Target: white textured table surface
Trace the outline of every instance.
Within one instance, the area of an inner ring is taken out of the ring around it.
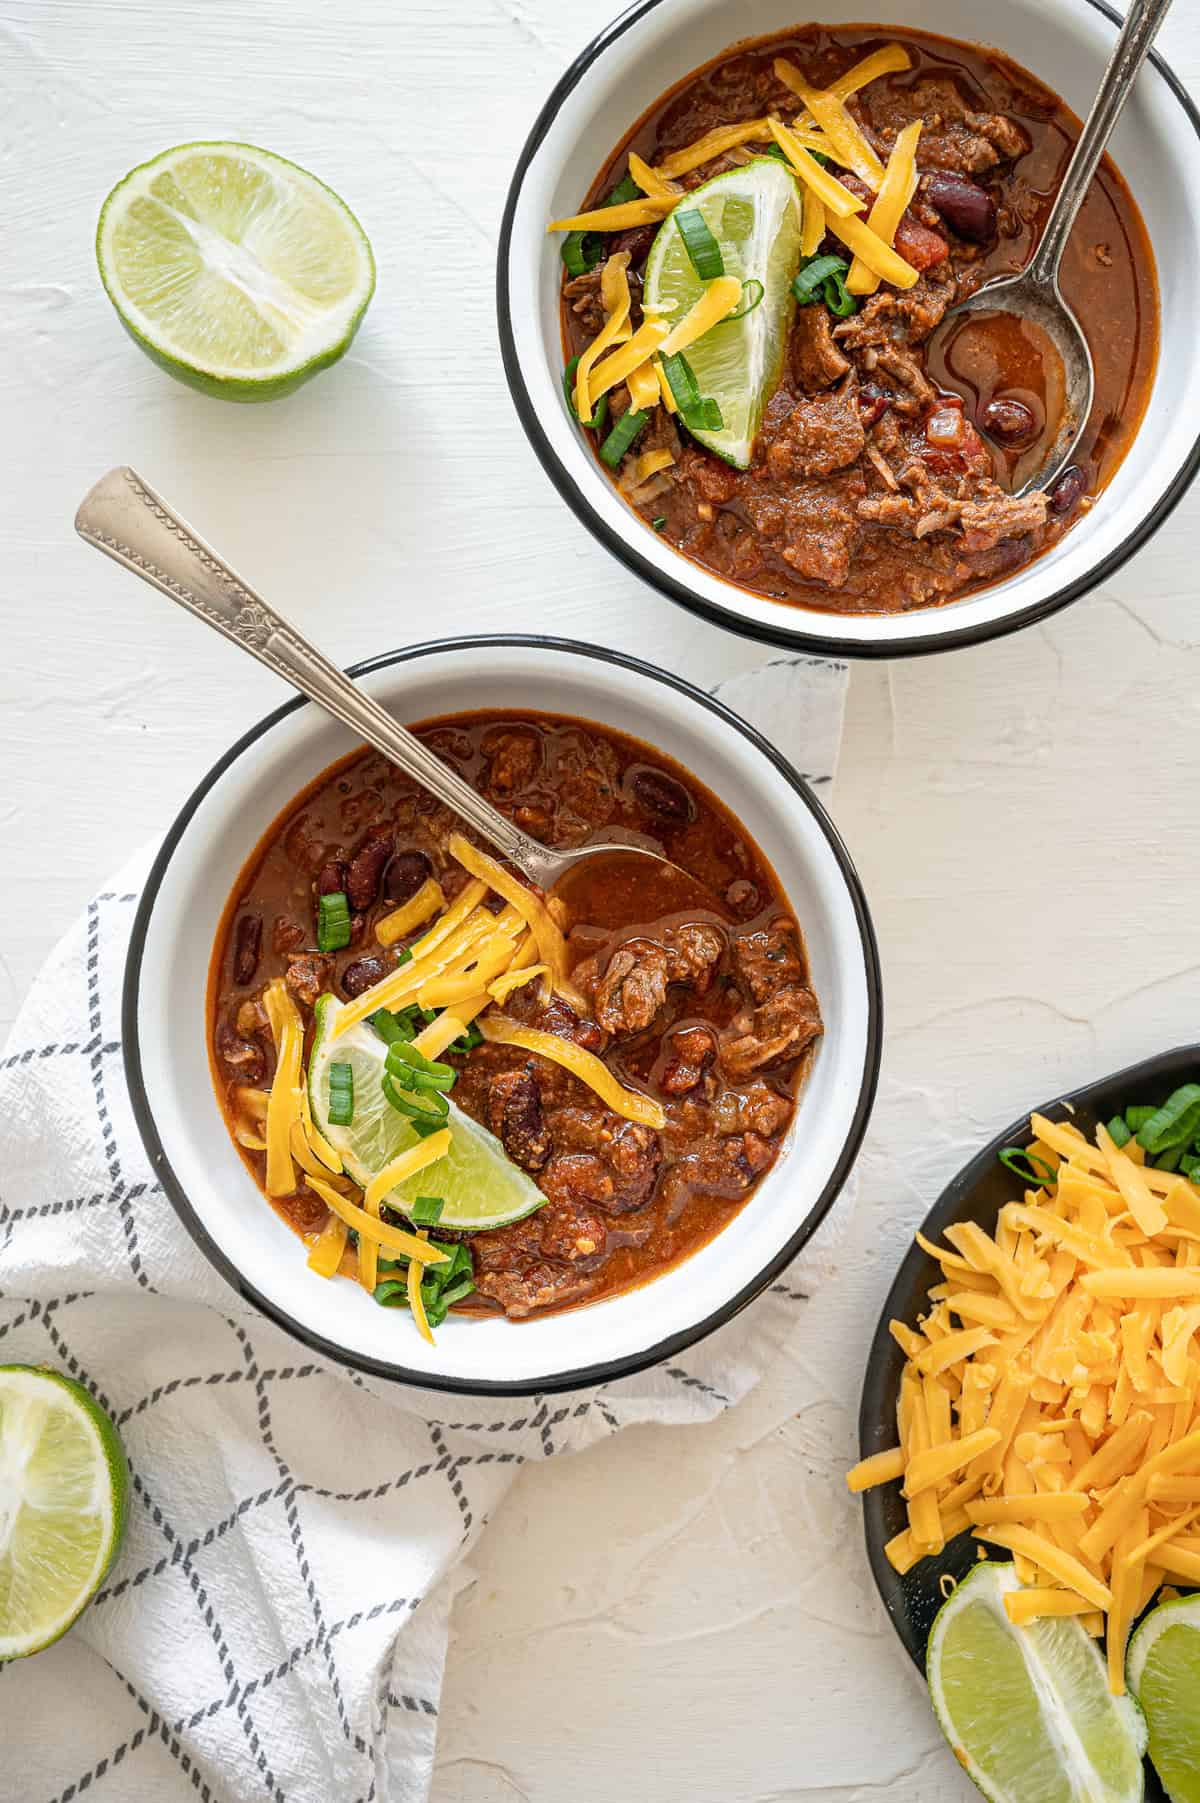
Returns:
[[[238,731],[279,699],[278,685],[73,541],[69,521],[88,483],[113,461],[134,461],[343,661],[442,632],[538,627],[630,648],[708,685],[765,654],[692,621],[621,572],[562,509],[527,448],[505,394],[495,343],[491,272],[503,191],[527,125],[565,63],[612,11],[611,0],[356,0],[335,11],[315,0],[211,0],[203,7],[129,0],[8,0],[0,27],[0,414],[7,453],[0,511],[6,653],[0,666],[0,865],[5,875],[5,927],[0,943],[0,1032],[45,954],[104,872],[165,825],[198,776]],[[837,1284],[813,1298],[807,1339],[746,1404],[706,1430],[635,1430],[587,1456],[539,1468],[518,1483],[475,1557],[478,1583],[459,1600],[442,1721],[436,1803],[602,1803],[629,1794],[658,1800],[944,1803],[973,1794],[948,1757],[868,1580],[857,1515],[842,1489],[867,1338],[909,1230],[965,1153],[1029,1101],[1200,1032],[1195,917],[1200,644],[1194,591],[1199,491],[1115,582],[1040,630],[954,657],[854,671],[836,810],[870,895],[883,952],[889,1021],[883,1084]],[[200,136],[247,136],[313,167],[345,195],[371,233],[380,265],[379,294],[347,363],[278,407],[234,410],[190,394],[153,370],[123,336],[97,284],[89,248],[98,201],[121,172],[171,141]],[[1200,15],[1182,0],[1161,40],[1177,71],[1200,93]],[[68,1641],[48,1655],[90,1692],[86,1655]]]

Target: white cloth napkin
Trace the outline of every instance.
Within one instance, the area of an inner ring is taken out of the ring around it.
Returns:
[[[848,1197],[799,1265],[736,1322],[675,1363],[589,1392],[532,1400],[451,1400],[330,1369],[244,1304],[202,1258],[153,1177],[130,1112],[120,1053],[120,995],[127,940],[149,852],[94,899],[35,982],[0,1064],[0,1362],[45,1363],[81,1379],[115,1419],[129,1456],[133,1484],[127,1537],[116,1568],[64,1647],[0,1670],[0,1797],[11,1803],[154,1802],[196,1797],[207,1803],[419,1803],[429,1795],[451,1602],[470,1574],[462,1562],[522,1464],[577,1450],[633,1422],[705,1422],[747,1393],[804,1308],[805,1270],[828,1275]],[[837,758],[846,666],[782,656],[716,691],[769,736],[826,796]],[[109,1666],[114,1679],[81,1659],[80,1641]]]

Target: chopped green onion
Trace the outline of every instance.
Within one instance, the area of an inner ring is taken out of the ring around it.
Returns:
[[[390,1072],[403,1076],[406,1071],[410,1074],[419,1088],[451,1088],[457,1079],[457,1074],[451,1066],[430,1060],[411,1043],[398,1041],[389,1047],[387,1055],[387,1067]]]
[[[606,199],[602,204],[606,207],[620,205],[643,198],[642,191],[630,173],[627,172],[620,182],[612,189]]]
[[[702,281],[710,281],[725,274],[724,261],[720,246],[698,208],[677,208],[673,216],[695,272]]]
[[[649,411],[629,409],[616,424],[603,442],[599,453],[602,461],[610,468],[616,468],[649,422]]]
[[[414,1225],[426,1227],[436,1225],[440,1218],[445,1207],[444,1198],[423,1196],[416,1198],[408,1215]]]
[[[651,522],[653,528],[656,532],[660,532],[667,526],[667,517],[659,515],[655,517]]]
[[[1174,1091],[1167,1100],[1140,1128],[1137,1135],[1139,1144],[1149,1153],[1158,1154],[1187,1146],[1194,1136],[1200,1123],[1200,1085],[1192,1084],[1184,1085]]]
[[[413,954],[409,947],[403,947],[396,954],[396,964],[398,968],[412,962]]]
[[[1009,1147],[1000,1151],[998,1155],[999,1161],[1023,1182],[1035,1188],[1052,1187],[1057,1181],[1056,1174],[1050,1166],[1037,1156],[1021,1148]]]
[[[1153,1161],[1154,1168],[1172,1173],[1178,1169],[1183,1153],[1182,1146],[1173,1148],[1159,1156],[1155,1157]]]
[[[354,1113],[354,1096],[353,1067],[348,1063],[333,1062],[329,1070],[329,1097],[328,1118],[332,1124],[342,1126],[351,1125]]]
[[[1126,1108],[1124,1118],[1132,1134],[1138,1134],[1143,1126],[1156,1114],[1157,1110],[1154,1106],[1134,1105]]]
[[[566,236],[561,249],[562,260],[571,276],[576,277],[589,273],[601,260],[604,254],[604,240],[600,233],[593,231],[574,231]]]
[[[722,429],[723,421],[719,405],[714,399],[701,397],[690,362],[681,351],[664,359],[662,366],[678,408],[680,418],[690,431],[714,431]]]
[[[580,358],[577,353],[568,361],[563,374],[563,386],[568,408],[572,416],[577,419],[574,397],[574,378]],[[590,420],[582,423],[589,429],[601,432],[608,419],[609,398],[606,393],[600,399]]]
[[[449,1288],[443,1290],[440,1301],[444,1309],[448,1309],[454,1304],[474,1292],[476,1287],[473,1279],[467,1278]]]
[[[755,154],[762,156],[771,157],[782,162],[790,169],[790,160],[778,144],[773,143]],[[830,166],[830,158],[824,153],[814,150],[808,152],[822,168]]]
[[[373,1293],[374,1300],[382,1306],[388,1307],[407,1306],[407,1282],[387,1280],[377,1284]]]
[[[436,1090],[411,1090],[396,1084],[390,1071],[385,1071],[381,1079],[384,1095],[392,1107],[409,1118],[419,1132],[423,1126],[427,1131],[436,1131],[444,1124],[448,1114],[448,1103],[446,1097]]]
[[[411,1037],[411,1029],[403,1017],[384,1009],[379,1009],[368,1017],[371,1025],[388,1046]]]
[[[351,943],[351,921],[348,901],[344,892],[338,891],[318,896],[317,946],[319,951],[326,953],[342,949]]]
[[[1120,1148],[1128,1144],[1133,1136],[1129,1127],[1120,1115],[1115,1115],[1107,1124],[1106,1129],[1115,1146]]]
[[[815,255],[806,262],[793,279],[792,290],[797,302],[802,306],[812,304],[820,297],[832,313],[839,318],[847,317],[857,309],[857,302],[845,287],[845,277],[850,267],[843,258],[832,255]]]
[[[742,300],[736,310],[727,315],[723,323],[742,318],[754,311],[763,299],[765,291],[762,281],[752,278],[742,284]]]
[[[1179,1165],[1179,1170],[1189,1181],[1194,1182],[1200,1180],[1200,1154],[1190,1153],[1183,1153],[1180,1158]]]

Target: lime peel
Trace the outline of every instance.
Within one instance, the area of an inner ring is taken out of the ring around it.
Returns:
[[[1200,1595],[1190,1595],[1163,1602],[1148,1615],[1131,1638],[1126,1661],[1127,1681],[1147,1718],[1150,1756],[1172,1803],[1200,1803],[1200,1747],[1197,1740],[1197,1720],[1200,1715]]]
[[[115,1560],[125,1529],[129,1482],[128,1467],[114,1424],[82,1385],[56,1371],[20,1365],[0,1366],[0,1662],[32,1655],[62,1637],[95,1594]]]

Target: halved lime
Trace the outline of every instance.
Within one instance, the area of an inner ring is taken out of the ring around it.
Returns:
[[[791,287],[800,259],[801,207],[796,180],[780,161],[760,157],[739,168],[717,176],[688,195],[682,207],[698,209],[721,248],[726,275],[763,284],[762,301],[740,319],[727,320],[712,328],[685,351],[702,395],[718,400],[724,422],[720,431],[694,433],[698,440],[737,468],[748,467],[765,406],[780,381],[795,304]],[[667,218],[655,239],[645,269],[644,300],[647,311],[665,307],[668,321],[678,320],[698,300],[706,285],[695,271],[673,214]]]
[[[1165,1602],[1152,1611],[1133,1635],[1127,1654],[1127,1681],[1146,1716],[1150,1756],[1172,1803],[1200,1803],[1200,1596],[1194,1595]]]
[[[0,1366],[0,1662],[34,1654],[61,1636],[72,1624],[99,1587],[117,1555],[125,1526],[129,1470],[113,1423],[82,1386],[54,1371],[18,1365]]]
[[[391,1106],[382,1089],[387,1047],[367,1021],[358,1024],[331,1041],[330,1030],[341,1005],[331,994],[319,997],[314,1014],[314,1038],[308,1066],[309,1103],[315,1124],[339,1153],[350,1175],[362,1186],[419,1138],[406,1118]],[[445,1202],[438,1226],[465,1231],[499,1228],[522,1218],[546,1204],[547,1197],[524,1171],[510,1161],[498,1139],[450,1101],[448,1123],[452,1137],[448,1155],[389,1192],[388,1205],[407,1213],[418,1196],[436,1195]],[[349,1063],[353,1072],[354,1111],[351,1126],[337,1126],[328,1121],[330,1063]]]
[[[935,1714],[960,1764],[991,1803],[1138,1803],[1144,1792],[1145,1723],[1133,1699],[1110,1694],[1105,1664],[1095,1642],[1076,1618],[1039,1618],[1022,1627],[1012,1625],[1004,1611],[1004,1594],[1021,1588],[1011,1564],[980,1563],[953,1592],[935,1619],[927,1650],[927,1675]]]
[[[124,325],[142,348],[171,374],[204,392],[236,400],[265,400],[283,395],[344,355],[375,288],[375,268],[370,245],[358,221],[338,196],[307,171],[265,150],[234,142],[197,142],[174,147],[131,171],[110,193],[100,213],[96,244],[101,279]]]

